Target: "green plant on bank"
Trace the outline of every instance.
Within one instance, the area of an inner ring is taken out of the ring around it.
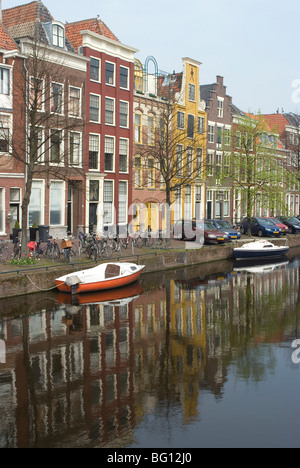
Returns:
[[[16,221],[14,227],[16,229],[20,230],[20,225],[18,221]]]
[[[28,257],[23,256],[19,259],[13,259],[5,263],[15,265],[36,265],[39,261],[40,260],[36,258],[31,255],[26,256]]]
[[[32,225],[33,230],[34,229],[37,229],[38,227],[35,221]]]

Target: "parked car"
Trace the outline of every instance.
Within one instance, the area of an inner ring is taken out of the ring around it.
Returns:
[[[228,242],[229,242],[229,237],[226,233],[219,229],[215,227],[215,226],[212,220],[205,220],[204,223],[204,240],[206,244],[224,244]]]
[[[229,241],[228,236],[224,232],[217,229],[214,225],[211,220],[204,221],[204,223],[200,221],[199,222],[192,220],[180,220],[175,223],[173,230],[174,238],[181,240],[192,241],[196,241],[197,238],[200,243],[204,235],[204,244],[223,244]]]
[[[195,224],[193,220],[183,220],[183,219],[176,222],[173,229],[174,238],[179,240],[194,241],[196,240],[197,236],[197,235],[202,236],[203,236],[203,226],[198,229],[198,233],[197,230],[197,226],[195,226]]]
[[[288,231],[288,226],[285,224],[280,220],[274,217],[267,217],[264,219],[269,219],[281,230],[281,234],[283,235],[287,235],[289,230]]]
[[[223,232],[228,235],[230,241],[231,240],[241,239],[241,234],[239,230],[235,229],[229,222],[222,220],[212,220],[212,223],[213,221],[215,227]]]
[[[265,218],[259,217],[252,217],[250,221],[250,225],[251,235],[262,237],[280,237],[281,233],[276,225],[270,220]],[[242,234],[247,234],[248,230],[248,221],[245,217],[242,221],[240,230]]]
[[[286,226],[287,224],[289,234],[295,234],[300,233],[300,219],[299,221],[296,217],[288,216],[277,216],[277,219],[284,223]]]

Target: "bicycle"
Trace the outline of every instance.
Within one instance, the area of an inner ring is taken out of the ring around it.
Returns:
[[[156,249],[160,249],[165,250],[169,248],[171,244],[171,240],[172,239],[164,237],[162,232],[159,232],[159,236],[156,240],[155,238],[152,248]]]
[[[59,246],[56,241],[52,236],[50,236],[45,246],[43,247],[41,241],[35,242],[29,242],[28,247],[33,256],[37,258],[42,255],[42,256],[50,258],[54,260],[55,259],[59,259],[61,255],[61,252]]]
[[[63,240],[61,245],[62,247],[62,251],[64,255],[64,258],[66,263],[70,263],[71,259],[71,258],[76,256],[77,250],[75,243],[72,240],[73,236],[69,236],[68,239]]]
[[[113,249],[109,244],[109,239],[107,238],[100,238],[98,241],[98,255],[99,255],[101,259],[110,259],[113,254]]]

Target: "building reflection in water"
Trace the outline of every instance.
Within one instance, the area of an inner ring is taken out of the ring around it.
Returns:
[[[72,301],[69,295],[56,294],[38,302],[33,313],[2,313],[0,320],[0,338],[6,347],[6,361],[0,364],[0,447],[125,447],[133,444],[135,427],[150,413],[161,405],[180,410],[183,418],[182,424],[188,424],[199,416],[199,395],[203,389],[222,399],[228,366],[245,352],[245,347],[255,352],[256,344],[262,342],[281,342],[290,337],[295,337],[295,313],[299,308],[299,267],[283,263],[252,271],[246,266],[222,275],[203,278],[188,270],[180,271],[175,279],[167,279],[143,288],[137,284],[112,296],[108,294],[81,296]],[[242,360],[243,365],[238,369],[244,378],[261,379],[264,369],[257,370],[250,360]]]

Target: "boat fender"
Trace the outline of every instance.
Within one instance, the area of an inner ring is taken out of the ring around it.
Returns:
[[[76,276],[69,276],[71,277],[67,277],[65,281],[65,284],[70,287],[72,286],[79,285],[80,281],[81,282],[79,278]]]

